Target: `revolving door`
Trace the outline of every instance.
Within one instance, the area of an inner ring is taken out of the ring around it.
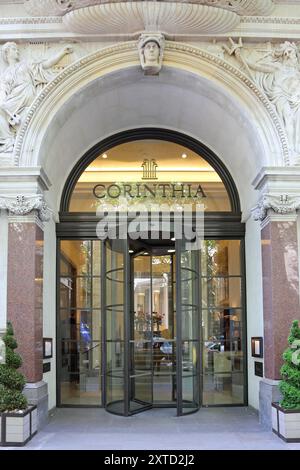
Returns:
[[[155,407],[175,407],[179,416],[197,411],[200,406],[200,300],[201,296],[200,269],[200,250],[191,249],[184,240],[165,242],[155,245],[145,241],[140,243],[128,240],[107,240],[104,245],[103,262],[102,295],[104,318],[105,366],[105,406],[107,411],[119,415],[128,416]]]

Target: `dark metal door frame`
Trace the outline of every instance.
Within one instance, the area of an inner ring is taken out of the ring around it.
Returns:
[[[192,368],[193,378],[193,395],[192,399],[195,400],[195,406],[189,411],[184,412],[183,383],[183,339],[182,335],[183,327],[183,309],[182,286],[184,285],[183,270],[181,266],[181,259],[184,249],[185,239],[176,241],[176,283],[177,287],[176,292],[176,360],[177,406],[177,415],[182,416],[197,412],[200,408],[201,403],[200,398],[200,389],[202,389],[202,372],[200,369],[202,361],[201,358],[200,338],[201,314],[200,303],[202,302],[201,297],[201,277],[199,271],[201,264],[201,255],[200,250],[191,250],[192,256],[191,281],[192,297],[193,295],[191,309],[192,323],[194,323],[194,314],[195,316],[195,327],[196,335],[191,338],[190,342],[193,348],[193,343],[196,342],[195,372]],[[198,284],[198,286],[194,286],[194,282]],[[196,312],[192,312],[195,306]],[[195,280],[192,279],[195,275]],[[196,376],[196,385],[195,383]]]
[[[248,401],[247,390],[247,359],[246,328],[246,298],[245,259],[245,244],[244,237],[245,229],[243,224],[238,225],[244,229],[239,229],[238,233],[235,233],[234,230],[230,230],[229,233],[222,233],[222,229],[220,225],[218,230],[211,230],[213,231],[204,237],[208,239],[233,240],[241,240],[241,267],[242,289],[242,306],[243,314],[242,318],[245,330],[245,336],[243,342],[243,349],[245,365],[244,372],[244,405],[209,405],[212,406],[246,406]],[[59,267],[60,245],[60,240],[72,240],[91,239],[95,240],[95,234],[93,237],[94,228],[87,231],[82,231],[82,222],[77,221],[75,231],[73,225],[70,233],[63,230],[62,232],[58,231],[57,244],[57,312],[59,312],[59,281],[60,271]],[[105,369],[106,359],[105,336],[106,323],[105,304],[106,290],[102,285],[102,298],[101,302],[102,312],[102,347],[101,351],[102,355],[102,403],[105,408],[107,402],[106,387],[106,379]],[[65,404],[61,404],[60,391],[60,380],[61,354],[60,335],[61,337],[59,322],[57,322],[57,402],[57,406],[70,407],[74,407],[74,405]],[[102,249],[102,261],[101,259],[102,269],[101,282],[104,282],[105,274],[106,254],[104,249]],[[202,399],[202,380],[200,380],[200,403]],[[76,407],[95,407],[95,405],[76,405]],[[203,367],[200,362],[199,368]],[[59,223],[56,227],[60,227]],[[201,327],[200,332],[201,335]]]

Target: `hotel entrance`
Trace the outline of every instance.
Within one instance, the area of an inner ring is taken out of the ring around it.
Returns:
[[[66,183],[61,202],[60,220],[56,227],[57,237],[57,406],[103,407],[109,412],[127,417],[154,407],[172,407],[179,416],[197,411],[200,406],[239,406],[247,404],[247,385],[244,244],[245,227],[242,223],[238,195],[233,180],[218,158],[203,145],[184,135],[160,129],[141,129],[123,133],[97,145],[78,162]],[[195,249],[187,238],[178,236],[171,221],[169,236],[165,236],[161,217],[157,238],[136,236],[128,229],[125,237],[111,236],[119,226],[125,207],[129,211],[142,201],[148,210],[154,204],[167,204],[174,211],[188,203],[193,215],[199,202],[204,208],[204,231],[202,243]],[[106,216],[116,218],[105,238],[99,237],[99,226]]]
[[[106,409],[110,412],[126,416],[146,410],[154,406],[175,407],[178,415],[197,411],[200,405],[200,292],[201,286],[199,273],[200,261],[199,257],[200,251],[187,249],[183,241],[156,244],[138,243],[133,244],[123,240],[106,242],[104,255],[106,268],[104,277],[105,303],[104,309],[106,338]]]

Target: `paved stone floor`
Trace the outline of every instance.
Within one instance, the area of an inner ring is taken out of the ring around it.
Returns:
[[[242,449],[275,450],[300,450],[300,444],[286,444],[271,432],[264,429],[259,425],[257,415],[253,410],[246,408],[203,408],[196,414],[179,418],[175,417],[175,409],[156,409],[128,418],[123,418],[109,414],[102,409],[65,409],[55,409],[48,425],[35,436],[25,449],[93,449],[126,450],[139,449],[150,450],[154,449],[185,450],[223,449],[234,450]]]

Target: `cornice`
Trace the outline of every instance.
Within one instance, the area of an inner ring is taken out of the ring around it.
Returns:
[[[42,17],[10,17],[0,18],[0,24],[3,25],[13,25],[17,24],[26,25],[31,24],[35,25],[42,24],[63,24],[63,20],[61,17],[57,16],[44,16]]]
[[[37,186],[40,191],[47,191],[51,187],[51,183],[43,168],[41,167],[14,167],[9,167],[11,168],[0,167],[0,192],[5,188],[7,183],[10,185],[11,189],[15,187],[19,187],[20,184],[27,187],[32,188],[32,185]]]
[[[92,40],[99,41],[108,39],[113,40],[127,40],[137,37],[137,32],[130,29],[129,26],[124,26],[124,22],[117,27],[119,21],[124,20],[124,18],[115,19],[115,15],[111,13],[109,20],[101,32],[99,24],[93,33],[91,30],[89,19],[87,18],[86,26],[81,25],[81,30],[76,32],[69,28],[67,19],[61,16],[18,17],[10,17],[0,18],[1,31],[0,36],[0,40],[9,40],[16,39],[20,41],[33,39],[40,40],[45,40],[78,39],[91,41]],[[191,23],[191,18],[187,21],[179,21],[178,25],[170,23],[174,30],[168,32],[168,27],[164,32],[167,38],[178,39],[187,41],[190,40],[233,37],[241,36],[251,39],[300,39],[300,17],[252,16],[240,16],[236,26],[227,22],[227,33],[225,25],[221,25],[222,14],[219,14],[219,26],[209,27],[205,24],[204,17],[199,16],[199,20]],[[226,13],[232,14],[228,10]],[[94,23],[96,18],[92,18]],[[138,34],[142,31],[138,30]]]
[[[261,170],[252,183],[255,190],[261,190],[266,187],[267,184],[275,184],[279,183],[282,185],[289,185],[295,183],[296,186],[299,187],[299,197],[300,195],[300,167],[265,167],[261,169]]]
[[[241,19],[241,23],[248,24],[266,24],[287,25],[296,25],[300,24],[300,18],[296,17],[278,17],[252,16],[246,17],[248,16],[243,16]]]
[[[0,25],[20,24],[21,25],[32,24],[36,25],[41,24],[63,24],[64,22],[62,16],[39,16],[35,17],[0,17]],[[244,24],[261,24],[292,25],[296,25],[300,24],[300,17],[280,17],[270,16],[272,17],[264,16],[240,16],[240,22]]]

